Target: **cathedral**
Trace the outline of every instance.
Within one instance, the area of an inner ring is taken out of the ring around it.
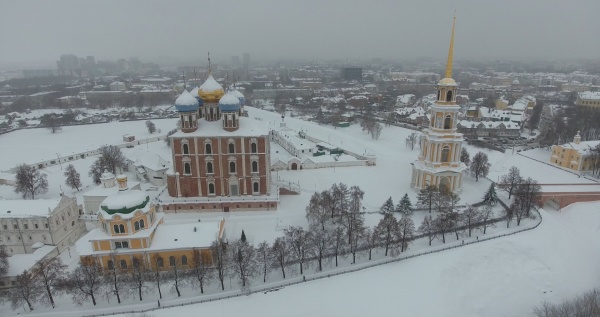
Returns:
[[[210,73],[205,82],[191,93],[185,90],[174,102],[180,118],[180,130],[170,136],[173,167],[167,174],[168,196],[161,195],[160,200],[162,211],[221,211],[252,210],[276,210],[278,201],[278,189],[271,186],[269,132],[264,123],[245,117],[243,108],[245,101],[243,94],[236,90],[226,92]]]
[[[424,130],[421,140],[421,151],[417,161],[410,164],[413,166],[411,182],[411,186],[418,190],[430,185],[456,192],[462,187],[462,172],[466,169],[466,165],[460,161],[460,155],[464,139],[462,134],[457,132],[458,115],[460,108],[456,103],[457,83],[452,77],[452,70],[454,39],[455,17],[454,19],[446,69],[444,78],[440,80],[437,86],[437,99],[434,105],[430,107],[430,123],[428,128]]]

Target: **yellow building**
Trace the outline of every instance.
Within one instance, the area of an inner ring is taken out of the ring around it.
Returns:
[[[600,162],[600,156],[597,149],[598,145],[600,145],[600,141],[588,141],[582,142],[579,133],[574,137],[574,141],[566,144],[553,146],[552,150],[552,154],[550,159],[550,163],[579,172],[593,170]]]
[[[463,134],[457,132],[457,124],[460,107],[456,102],[457,89],[458,85],[452,77],[452,67],[455,19],[454,19],[445,77],[439,81],[437,88],[437,101],[430,108],[430,119],[429,127],[423,131],[423,136],[421,140],[421,152],[417,160],[413,164],[411,186],[415,188],[420,189],[430,185],[456,192],[462,187],[462,173],[466,168],[465,164],[460,161],[460,156],[463,140]]]
[[[121,175],[117,177],[119,192],[109,196],[102,202],[98,214],[98,228],[92,230],[79,240],[76,244],[82,263],[89,263],[93,259],[103,268],[107,269],[117,265],[122,269],[130,268],[134,257],[154,267],[158,267],[166,270],[176,264],[185,268],[191,265],[194,258],[194,252],[201,252],[204,259],[210,259],[210,253],[209,248],[212,242],[225,238],[224,220],[217,222],[195,222],[183,224],[164,224],[164,213],[158,212],[150,201],[150,197],[140,190],[129,190],[127,186],[127,178]]]
[[[600,109],[600,92],[596,92],[587,91],[579,93],[578,92],[577,98],[575,104],[579,106],[588,107],[599,109]]]

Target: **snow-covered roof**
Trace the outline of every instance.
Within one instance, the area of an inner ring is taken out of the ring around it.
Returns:
[[[186,90],[184,90],[180,96],[176,99],[175,104],[176,109],[181,112],[186,112],[197,111],[199,106],[199,103],[197,99],[191,94]]]
[[[118,186],[108,187],[104,187],[103,185],[99,185],[88,191],[83,194],[84,197],[107,197],[110,195],[116,194],[119,190]],[[136,182],[128,181],[128,186],[130,189],[139,188],[140,183]]]
[[[179,131],[170,137],[198,137],[221,136],[265,136],[269,134],[268,128],[265,123],[250,118],[240,117],[239,120],[239,128],[234,131],[227,131],[223,129],[223,125],[221,121],[207,121],[203,119],[200,119],[198,124],[199,128],[193,132],[186,133]]]
[[[131,154],[125,153],[124,155],[131,161],[133,161],[136,167],[141,167],[148,168],[154,171],[165,170],[169,168],[170,162],[166,160],[160,156],[156,154],[142,149],[140,149],[135,152]]]
[[[199,88],[200,91],[205,92],[212,92],[216,91],[223,90],[223,87],[216,81],[212,75],[213,74],[209,74],[208,78],[206,80]]]
[[[573,149],[579,152],[580,154],[585,155],[590,154],[592,149],[596,148],[600,143],[600,140],[596,140],[594,141],[582,141],[578,144],[574,142],[570,142],[562,145],[563,148],[568,148]]]
[[[580,99],[593,100],[600,100],[600,92],[596,92],[586,91],[587,92],[582,92],[578,95]]]
[[[55,199],[47,199],[25,200],[0,200],[0,218],[17,218],[40,217],[49,217],[54,209],[57,207],[60,202],[60,198]]]
[[[477,122],[465,120],[462,120],[457,123],[462,127],[469,128],[479,128],[479,127],[487,129],[493,129],[504,128],[508,130],[520,130],[520,125],[514,122],[500,121],[493,121]]]
[[[33,253],[23,254],[15,254],[9,257],[8,258],[8,265],[9,263],[8,271],[5,277],[13,277],[23,273],[23,271],[28,271],[47,255],[57,248],[56,246],[44,245],[36,249]]]
[[[100,212],[104,218],[109,219],[115,214],[117,214],[124,218],[132,217],[134,210],[142,210],[146,211],[150,208],[149,196],[140,190],[126,190],[124,191],[120,191],[113,195],[108,196],[101,204]],[[129,209],[135,209],[130,211]]]
[[[237,111],[239,110],[241,106],[240,101],[235,95],[229,92],[219,99],[219,109],[224,112],[231,111]]]

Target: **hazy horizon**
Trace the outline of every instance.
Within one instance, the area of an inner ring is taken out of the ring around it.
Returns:
[[[28,64],[55,65],[61,54],[92,55],[98,60],[137,57],[145,61],[159,61],[160,56],[168,56],[181,62],[205,64],[207,51],[217,61],[228,63],[232,56],[249,52],[253,60],[368,60],[374,58],[397,60],[424,57],[442,60],[446,56],[454,11],[457,17],[456,27],[455,58],[480,60],[507,59],[513,60],[598,58],[600,47],[600,20],[596,16],[600,9],[600,1],[584,0],[573,2],[558,0],[533,0],[524,2],[515,0],[489,2],[461,0],[451,2],[442,0],[422,1],[326,1],[308,0],[299,2],[270,0],[215,2],[208,3],[189,1],[64,1],[0,1],[0,65]]]

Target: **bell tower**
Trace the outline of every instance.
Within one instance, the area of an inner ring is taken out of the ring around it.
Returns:
[[[437,100],[430,108],[430,122],[428,128],[424,130],[421,140],[421,152],[417,160],[413,163],[411,186],[417,189],[423,188],[429,185],[445,188],[454,192],[460,190],[462,183],[462,173],[466,168],[465,164],[460,161],[460,154],[462,149],[463,135],[457,132],[457,124],[460,107],[456,103],[457,83],[452,77],[455,21],[454,17],[445,75],[437,84]]]

